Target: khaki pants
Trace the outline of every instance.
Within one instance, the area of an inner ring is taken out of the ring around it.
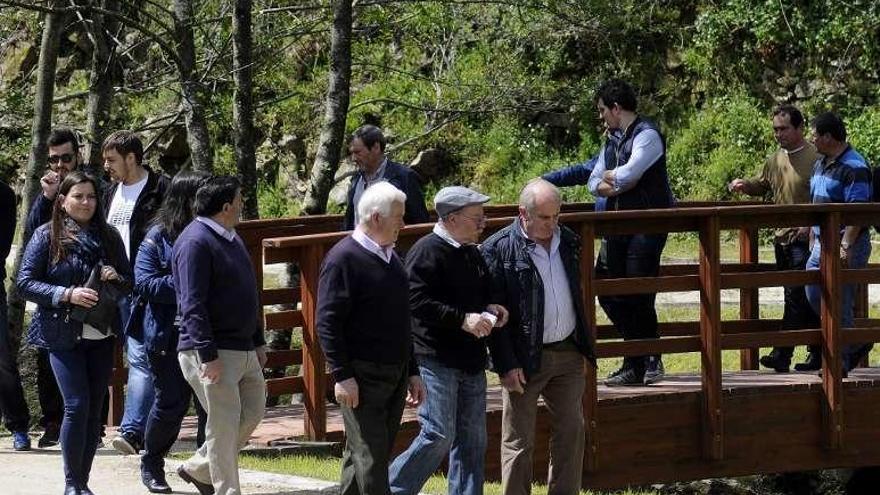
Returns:
[[[184,465],[184,469],[198,481],[213,484],[216,495],[241,495],[238,472],[238,454],[240,449],[246,445],[251,434],[263,418],[265,410],[266,388],[261,369],[255,351],[220,350],[218,355],[223,367],[218,384],[204,384],[199,377],[201,361],[195,351],[181,352],[178,357],[184,376],[195,392],[199,401],[207,412],[206,441]]]
[[[550,462],[548,482],[548,495],[577,495],[581,487],[585,438],[582,398],[585,386],[585,360],[582,354],[568,346],[561,350],[543,350],[541,361],[541,369],[528,378],[523,394],[502,390],[503,406],[501,456],[502,491],[504,495],[526,495],[532,492],[533,456],[538,398],[542,396],[551,419],[552,431],[550,441]]]

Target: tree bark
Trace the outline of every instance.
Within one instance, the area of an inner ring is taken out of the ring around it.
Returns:
[[[193,28],[193,6],[191,0],[174,0],[172,12],[179,59],[178,69],[182,92],[182,108],[184,112],[187,135],[187,140],[190,150],[193,169],[209,172],[213,172],[213,151],[208,130],[205,114],[203,89],[200,82],[195,78],[196,58]]]
[[[245,219],[255,219],[259,217],[257,190],[257,182],[253,101],[253,80],[252,0],[235,0],[233,18],[233,66],[235,86],[233,108],[234,146],[237,169],[242,180],[242,193],[244,202],[243,215]]]
[[[90,31],[94,47],[92,56],[87,113],[87,126],[86,133],[88,142],[85,156],[88,164],[99,168],[102,161],[101,145],[106,135],[113,97],[113,93],[115,54],[115,42],[109,33],[117,31],[119,24],[117,20],[99,13],[93,13]],[[118,10],[120,3],[116,0],[103,0],[102,9],[113,11]]]
[[[52,108],[55,86],[55,78],[60,40],[65,21],[64,15],[57,13],[47,13],[44,21],[37,73],[37,80],[34,98],[34,114],[32,123],[31,146],[25,175],[19,214],[17,218],[24,219],[37,195],[41,194],[39,180],[46,168],[48,155],[47,142],[51,128]],[[16,342],[20,339],[23,327],[25,304],[15,284],[11,283],[7,292],[9,333]],[[24,239],[24,221],[20,221],[17,228],[21,244],[16,254],[10,278],[14,280],[18,272],[26,245],[29,239]],[[50,0],[49,7],[56,8],[61,7],[61,0]]]
[[[334,0],[334,18],[331,39],[331,59],[329,75],[329,85],[325,105],[325,110],[318,148],[310,177],[310,183],[303,203],[303,212],[307,214],[321,214],[326,212],[327,202],[333,183],[333,179],[339,165],[345,130],[350,97],[352,14],[352,0]]]

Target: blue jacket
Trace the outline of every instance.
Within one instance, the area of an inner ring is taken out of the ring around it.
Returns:
[[[71,350],[81,339],[83,324],[68,317],[72,305],[59,302],[65,290],[70,287],[82,286],[87,280],[97,260],[89,259],[75,243],[70,246],[65,259],[53,265],[50,260],[50,224],[44,224],[35,231],[24,252],[17,280],[17,286],[24,299],[37,303],[37,309],[30,323],[27,340],[31,345],[52,350]],[[110,228],[109,233],[112,246],[104,246],[102,259],[104,263],[115,268],[121,280],[124,290],[129,291],[132,278],[131,271],[126,258],[122,241],[115,229]],[[118,321],[112,328],[117,332],[121,329]]]
[[[179,331],[175,321],[177,313],[177,301],[172,273],[172,243],[163,229],[159,226],[154,226],[147,233],[138,250],[134,268],[134,296],[132,302],[132,313],[126,328],[126,335],[142,336],[147,351],[158,354],[175,353],[177,345]]]
[[[493,370],[501,375],[515,368],[522,368],[527,377],[540,369],[543,340],[544,290],[542,280],[528,253],[529,244],[534,243],[522,235],[521,223],[518,218],[509,226],[495,233],[482,244],[481,251],[493,278],[493,299],[509,310],[509,319],[505,326],[491,334],[489,344]],[[575,345],[585,357],[595,361],[593,349],[583,316],[584,310],[580,286],[579,261],[581,245],[578,236],[568,228],[560,226],[560,252],[568,280],[576,315],[576,325],[573,336]]]
[[[599,155],[597,154],[586,161],[565,167],[561,169],[546,173],[541,177],[557,187],[568,187],[582,185],[587,185]],[[594,207],[595,211],[605,211],[607,201],[606,197],[596,196]]]
[[[430,218],[426,206],[418,173],[407,167],[389,160],[384,173],[384,179],[406,194],[404,222],[409,225],[429,222]],[[356,205],[352,204],[354,200],[355,191],[358,181],[362,178],[362,173],[358,172],[353,178],[347,194],[347,204],[344,217],[343,230],[352,230],[355,226],[354,221]]]

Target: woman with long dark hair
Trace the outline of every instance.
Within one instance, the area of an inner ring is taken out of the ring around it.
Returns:
[[[171,271],[173,243],[194,217],[192,205],[197,190],[211,175],[205,172],[183,171],[174,177],[152,227],[139,247],[135,265],[135,297],[129,326],[143,324],[143,335],[155,387],[155,398],[147,420],[141,468],[142,482],[152,493],[172,493],[165,479],[164,458],[177,439],[183,418],[188,408],[192,392],[182,373],[177,357],[178,330],[176,293]],[[204,423],[203,414],[200,414],[200,428]]]
[[[18,288],[24,298],[38,304],[28,331],[28,343],[48,350],[50,362],[64,400],[64,413],[60,435],[66,483],[64,495],[93,495],[87,485],[92,464],[100,436],[102,408],[112,370],[114,347],[113,331],[119,332],[121,324],[116,302],[102,299],[110,299],[109,293],[95,287],[94,279],[99,278],[104,284],[113,285],[115,294],[123,294],[130,290],[132,277],[122,241],[115,229],[109,227],[102,216],[96,178],[81,172],[70,172],[62,182],[53,207],[52,220],[35,231],[25,250],[17,281]],[[106,327],[82,316],[85,309],[97,312],[102,309],[111,312]]]

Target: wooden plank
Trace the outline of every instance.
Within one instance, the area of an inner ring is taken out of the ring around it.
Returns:
[[[831,212],[826,215],[821,225],[821,254],[820,261],[821,283],[821,308],[820,313],[823,337],[822,347],[823,357],[823,374],[822,378],[824,395],[823,406],[823,444],[828,451],[842,449],[844,410],[842,387],[842,344],[840,323],[841,311],[839,292],[841,275],[839,254],[840,244],[839,232],[841,217],[839,212]]]
[[[266,383],[267,395],[271,397],[276,397],[280,395],[303,393],[305,389],[304,384],[303,376],[288,376],[286,377],[266,379]]]
[[[108,386],[108,396],[109,404],[107,418],[107,425],[120,426],[124,411],[124,402],[125,398],[124,389],[124,385],[127,379],[127,370],[123,362],[122,339],[115,339],[113,360],[114,362],[113,377],[117,377],[122,373],[126,378],[122,380],[116,379],[112,380]]]
[[[774,347],[782,346],[815,345],[821,342],[821,329],[807,329],[805,330],[783,330],[772,332],[728,334],[721,335],[721,345],[722,349],[742,349],[773,346]]]
[[[739,228],[739,259],[741,264],[753,267],[759,263],[758,240],[758,228],[754,226]],[[756,320],[760,318],[759,292],[757,287],[740,290],[739,297],[739,306],[740,320]],[[758,348],[740,349],[740,369],[745,370],[757,370],[759,366]],[[722,264],[721,273],[725,273],[726,267]],[[723,323],[721,331],[726,331]]]
[[[263,253],[263,259],[265,264],[285,263],[294,262],[298,260],[300,256],[300,250],[296,247],[275,247],[272,245],[266,245],[264,240]]]
[[[325,362],[316,331],[316,302],[320,266],[324,253],[324,245],[320,244],[306,246],[300,263],[302,296],[303,336],[303,359],[302,372],[305,388],[303,399],[305,405],[304,424],[304,429],[309,440],[318,441],[324,440],[326,436],[326,408],[325,391],[327,383],[325,369]]]
[[[595,343],[597,339],[596,310],[595,305],[594,282],[595,236],[592,224],[588,222],[582,222],[578,229],[581,239],[582,249],[579,268],[581,281],[582,301],[585,313],[585,322],[591,342]],[[598,438],[599,434],[598,411],[598,385],[597,368],[588,362],[586,366],[585,379],[585,389],[582,399],[585,429],[584,471],[589,472],[594,472],[599,469],[599,449]]]
[[[262,291],[261,302],[264,306],[284,304],[294,305],[300,302],[300,297],[301,291],[300,287],[284,287],[282,288],[265,289]]]
[[[858,284],[877,283],[880,279],[880,267],[874,267],[855,269],[841,269],[841,283]],[[863,314],[858,316],[865,316]]]
[[[302,364],[302,349],[290,349],[286,350],[271,350],[267,352],[267,362],[264,368],[275,368],[285,366],[298,365]]]
[[[700,336],[682,336],[680,337],[662,337],[658,339],[637,339],[624,341],[600,342],[596,343],[596,353],[598,358],[605,358],[625,356],[636,356],[654,354],[663,354],[693,352],[700,351]]]
[[[763,287],[796,286],[801,286],[811,284],[817,284],[819,281],[819,275],[817,271],[795,270],[788,270],[784,271],[779,271],[760,273],[748,273],[726,274],[721,275],[721,289],[747,289]]]
[[[880,326],[874,326],[876,327],[858,328],[842,329],[841,333],[841,337],[844,345],[852,344],[873,343],[880,342]]]
[[[703,454],[705,458],[717,461],[724,458],[722,397],[721,396],[721,331],[720,316],[721,306],[720,291],[721,287],[720,272],[720,220],[716,215],[703,220],[699,233],[700,247],[700,324],[702,395],[702,438]]]
[[[302,327],[304,324],[304,320],[303,311],[297,310],[288,310],[284,311],[270,312],[264,314],[265,328],[266,330],[289,329],[297,327]]]
[[[594,288],[596,295],[621,295],[666,292],[694,291],[699,289],[699,277],[695,275],[688,275],[684,276],[656,277],[641,277],[594,280]]]

